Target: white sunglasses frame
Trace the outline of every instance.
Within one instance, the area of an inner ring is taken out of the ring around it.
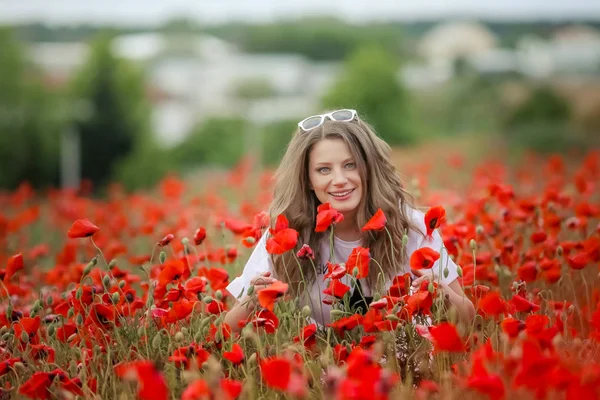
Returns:
[[[317,128],[323,125],[327,117],[328,118],[333,121],[344,122],[349,122],[353,120],[358,117],[357,111],[353,109],[339,109],[326,114],[316,115],[309,116],[298,123],[298,126],[302,131],[307,132]],[[320,117],[320,123],[310,129],[306,129],[302,126],[304,122],[315,117]],[[352,115],[350,119],[337,120],[333,118],[332,115],[341,111],[350,111]]]

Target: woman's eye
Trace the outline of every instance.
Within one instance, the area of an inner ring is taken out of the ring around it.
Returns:
[[[346,168],[353,168],[355,167],[355,163],[347,163],[346,166]]]
[[[317,170],[321,173],[325,173],[329,172],[329,168],[327,167],[322,167]]]

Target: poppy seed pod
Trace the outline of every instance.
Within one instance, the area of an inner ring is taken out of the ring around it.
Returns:
[[[167,256],[165,252],[163,251],[161,251],[159,255],[159,260],[161,264],[164,264],[166,260]]]
[[[475,240],[473,239],[471,239],[469,243],[471,249],[474,251],[477,249],[477,244]]]
[[[111,260],[108,266],[109,270],[110,270],[114,269],[115,265],[116,267],[117,261],[118,260],[114,259],[112,260]]]
[[[305,319],[306,318],[311,315],[311,308],[307,305],[305,305],[302,309],[302,315]]]

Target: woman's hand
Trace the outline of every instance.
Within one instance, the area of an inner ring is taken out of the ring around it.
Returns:
[[[254,277],[250,280],[250,285],[254,287],[254,291],[260,290],[265,288],[272,284],[276,280],[272,277],[271,276],[271,272],[264,272]]]
[[[412,282],[411,288],[415,292],[423,283],[432,281],[437,284],[437,290],[441,292],[444,297],[446,304],[450,304],[456,308],[459,314],[460,319],[468,323],[472,322],[475,315],[474,305],[464,293],[457,279],[449,284],[444,283],[437,279],[432,279],[432,275],[425,274],[420,271],[413,270],[412,272],[418,277]]]

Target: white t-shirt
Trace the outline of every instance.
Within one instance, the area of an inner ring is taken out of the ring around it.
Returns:
[[[423,271],[427,274],[434,274],[434,280],[448,284],[458,278],[457,268],[455,263],[449,258],[441,237],[437,231],[433,232],[432,237],[427,237],[423,212],[412,209],[410,215],[411,220],[420,232],[411,229],[408,233],[407,252],[408,257],[402,271],[398,271],[398,275],[412,273],[409,264],[410,257],[414,251],[424,247],[428,247],[440,252],[440,258],[429,271]],[[308,296],[303,296],[302,303],[311,307],[313,320],[321,325],[330,323],[330,314],[331,306],[321,302],[328,296],[322,293],[328,287],[329,279],[323,280],[324,275],[327,271],[326,264],[330,257],[330,244],[328,239],[321,242],[320,260],[314,260],[317,271],[316,280],[308,290]],[[237,277],[226,288],[234,297],[238,298],[246,292],[252,278],[266,271],[274,272],[271,258],[266,249],[266,242],[269,235],[267,231],[260,239],[245,266],[241,276]],[[336,263],[345,262],[354,248],[362,245],[361,240],[350,242],[344,241],[334,236],[334,254]],[[365,297],[372,297],[371,289],[363,284],[363,293]],[[350,287],[351,279],[346,274],[340,281]],[[449,272],[447,277],[443,277],[443,270],[447,267]],[[391,286],[392,280],[387,280],[386,285],[386,291]],[[370,262],[370,268],[377,268],[376,263]],[[442,265],[442,275],[440,276],[440,261]]]

